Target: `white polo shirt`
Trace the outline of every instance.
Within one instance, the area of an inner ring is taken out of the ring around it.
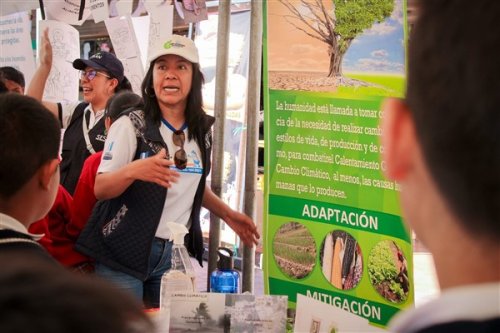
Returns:
[[[389,323],[389,331],[395,333],[409,333],[416,332],[430,326],[463,320],[470,321],[482,321],[500,317],[500,282],[489,283],[457,287],[444,290],[438,298],[416,308],[398,313]],[[494,265],[499,263],[492,262],[491,264]]]
[[[35,240],[39,240],[45,235],[43,234],[34,234],[30,233],[26,227],[23,224],[12,217],[8,215],[1,213],[0,214],[0,230],[5,229],[13,230],[20,233],[24,234],[30,237]]]
[[[61,121],[62,121],[63,128],[67,128],[71,120],[71,118],[77,106],[83,102],[79,101],[70,102],[66,101],[60,103],[62,110],[62,117]],[[91,104],[88,104],[84,111],[84,116],[87,111],[90,110],[90,116],[88,130],[92,129],[97,122],[104,116],[104,109],[93,112]]]
[[[166,226],[166,222],[174,222],[185,225],[189,229],[191,221],[190,217],[194,199],[203,171],[200,149],[194,140],[188,140],[187,127],[184,131],[186,139],[184,146],[188,160],[186,169],[179,170],[173,166],[171,168],[179,172],[180,176],[177,183],[172,183],[172,187],[168,189],[167,196],[155,237],[169,239],[170,234]],[[102,173],[114,171],[133,161],[137,148],[137,140],[134,127],[129,117],[121,117],[114,122],[110,129],[106,140],[101,163],[98,169],[98,173]],[[174,153],[179,149],[174,143],[172,139],[173,131],[162,123],[160,126],[160,133],[168,148],[172,161]]]

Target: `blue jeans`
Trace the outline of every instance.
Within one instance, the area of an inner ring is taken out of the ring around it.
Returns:
[[[152,245],[151,255],[149,259],[148,274],[145,280],[143,281],[123,272],[112,269],[98,262],[95,264],[95,273],[99,276],[113,283],[120,289],[130,292],[143,302],[146,308],[158,308],[160,305],[160,291],[162,275],[171,268],[172,242],[157,238],[155,238]]]

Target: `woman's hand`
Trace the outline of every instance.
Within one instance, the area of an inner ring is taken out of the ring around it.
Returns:
[[[258,240],[260,237],[255,224],[251,218],[244,214],[236,211],[231,208],[218,197],[214,193],[209,186],[206,186],[203,197],[203,206],[227,223],[229,227],[235,231],[246,246],[251,247],[258,244]]]
[[[131,163],[131,178],[149,182],[153,182],[163,187],[170,188],[172,184],[177,182],[180,175],[177,171],[170,169],[174,162],[166,158],[166,152],[164,148],[160,152],[153,156],[145,159],[136,160]]]
[[[148,182],[153,182],[161,186],[168,188],[172,187],[172,183],[176,183],[180,174],[169,167],[175,163],[166,159],[166,152],[163,148],[159,153],[151,157],[145,159],[135,160],[127,164],[121,168],[112,172],[106,172],[97,175],[94,190],[95,195],[98,200],[114,198],[120,195],[136,180],[140,180]]]
[[[256,226],[251,218],[244,214],[231,209],[227,214],[227,215],[222,217],[225,222],[235,231],[246,246],[251,248],[253,246],[258,244],[258,240],[260,237]]]
[[[52,66],[53,56],[52,47],[50,41],[48,32],[48,28],[46,28],[43,32],[41,39],[40,54],[39,53],[40,66],[44,66],[50,69]]]
[[[43,96],[46,83],[52,67],[52,46],[51,46],[48,34],[48,27],[43,32],[41,38],[40,45],[38,45],[39,53],[39,65],[33,76],[27,89],[26,90],[26,95],[30,96],[42,102],[47,109],[53,113],[56,118],[59,118],[58,104],[43,100]]]

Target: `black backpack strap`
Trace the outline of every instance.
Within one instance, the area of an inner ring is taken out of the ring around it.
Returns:
[[[84,111],[89,104],[90,103],[85,102],[81,102],[76,106],[72,115],[70,123],[77,119],[80,115],[83,117]]]
[[[146,122],[144,116],[144,111],[140,110],[136,110],[138,111],[134,111],[127,113],[135,129],[135,133],[138,140],[141,139],[144,143],[148,145],[151,150],[156,154],[163,148],[165,148],[167,156],[169,156],[168,148],[166,144],[149,140],[145,138],[144,133],[146,126]]]

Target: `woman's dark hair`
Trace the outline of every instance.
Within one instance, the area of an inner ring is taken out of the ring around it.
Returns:
[[[126,78],[128,77],[124,76],[121,82],[111,73],[108,71],[102,71],[105,72],[109,77],[114,78],[115,78],[118,80],[118,84],[115,89],[114,92],[117,93],[123,91],[132,91],[132,87],[130,81]]]
[[[119,83],[115,89],[115,93],[117,93],[123,91],[132,91],[132,87],[130,81],[124,76],[122,81],[120,82]]]
[[[112,122],[119,118],[126,111],[131,111],[141,109],[144,105],[142,98],[138,95],[130,91],[123,91],[115,94],[109,98],[106,104],[104,117],[110,117]]]
[[[201,128],[205,124],[204,119],[205,112],[203,106],[202,87],[204,83],[204,77],[199,65],[196,63],[192,63],[193,72],[191,89],[187,97],[187,103],[185,113],[185,119],[188,127],[188,138],[191,140],[197,138],[193,135],[200,132]],[[155,61],[152,61],[142,83],[141,89],[144,102],[145,118],[159,125],[162,117],[160,108],[153,87],[153,72]]]

